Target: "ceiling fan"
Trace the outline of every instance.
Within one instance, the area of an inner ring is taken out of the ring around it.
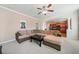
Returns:
[[[45,15],[50,12],[54,12],[55,11],[51,8],[52,6],[52,4],[47,5],[49,6],[42,6],[42,8],[36,8],[41,11],[37,13],[39,14],[37,15],[41,14],[44,14]]]

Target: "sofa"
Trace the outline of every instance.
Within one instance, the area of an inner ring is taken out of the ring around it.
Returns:
[[[52,47],[59,51],[61,50],[61,42],[60,41],[61,37],[59,35],[58,37],[51,34],[53,33],[50,31],[38,30],[26,30],[24,31],[18,31],[16,34],[16,41],[19,43],[21,43],[27,40],[32,39],[30,37],[36,34],[39,35],[43,36],[44,37],[43,40],[43,44],[47,45],[48,46]]]

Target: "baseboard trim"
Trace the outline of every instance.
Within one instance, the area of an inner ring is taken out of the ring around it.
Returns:
[[[0,45],[7,43],[8,43],[16,40],[14,38],[13,40],[3,41],[5,42],[0,42]]]

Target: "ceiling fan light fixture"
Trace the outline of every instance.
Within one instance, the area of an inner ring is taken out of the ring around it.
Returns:
[[[44,6],[41,8],[36,8],[40,10],[40,12],[38,14],[46,15],[47,14],[54,11],[52,8],[52,4],[47,5],[49,6]]]
[[[47,11],[43,11],[42,14],[44,14],[49,13]]]

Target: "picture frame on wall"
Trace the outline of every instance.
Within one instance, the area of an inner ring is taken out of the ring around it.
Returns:
[[[25,23],[26,22],[21,22],[21,29],[25,29],[26,28]]]
[[[24,20],[20,20],[20,29],[26,29],[26,21]]]

